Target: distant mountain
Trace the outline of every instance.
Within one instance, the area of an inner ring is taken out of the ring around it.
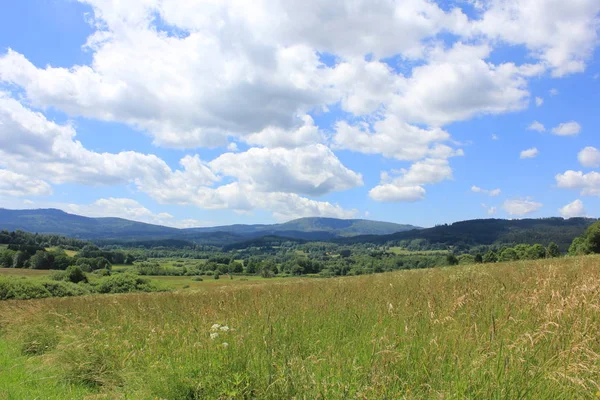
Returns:
[[[0,230],[20,230],[41,233],[51,233],[84,239],[99,240],[119,240],[138,241],[164,239],[178,239],[197,243],[216,244],[233,243],[263,236],[274,235],[303,240],[328,240],[343,237],[372,234],[376,235],[393,233],[417,228],[411,225],[407,225],[358,219],[346,220],[331,218],[303,218],[280,224],[266,225],[236,225],[199,228],[180,229],[132,221],[120,218],[93,218],[70,214],[56,209],[16,210],[0,209]]]
[[[516,244],[520,243],[533,244],[538,243],[546,245],[550,242],[555,242],[563,251],[567,250],[574,238],[581,235],[596,219],[588,218],[573,218],[569,219],[557,218],[544,218],[540,219],[505,220],[501,219],[485,219],[462,221],[430,228],[400,232],[388,235],[364,235],[336,240],[345,244],[368,243],[380,244],[405,241],[424,240],[431,244],[457,247],[465,249],[480,245],[489,245]]]
[[[57,209],[11,210],[0,208],[0,229],[12,231],[17,230],[39,233],[50,233],[85,239],[104,239],[113,238],[127,239],[161,237],[174,236],[180,233],[180,229],[132,221],[120,218],[91,218],[67,213]]]
[[[231,232],[239,234],[250,234],[259,233],[267,235],[277,234],[278,236],[297,237],[296,232],[316,232],[329,233],[333,236],[382,235],[415,229],[419,229],[416,226],[396,223],[358,219],[343,219],[316,217],[308,217],[293,220],[285,223],[268,225],[240,225],[220,226],[205,228],[191,228],[187,231],[202,232]],[[323,238],[327,238],[325,234]]]

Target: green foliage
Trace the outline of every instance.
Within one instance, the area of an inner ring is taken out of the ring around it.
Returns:
[[[87,284],[88,280],[86,276],[82,270],[79,266],[74,265],[68,267],[65,272],[65,279],[70,282],[75,283],[83,282]]]
[[[483,262],[486,263],[494,263],[498,261],[498,257],[495,251],[489,250],[483,257]]]
[[[546,250],[546,257],[549,258],[553,258],[560,257],[561,255],[559,247],[553,242],[551,242]]]
[[[499,261],[502,262],[514,261],[519,259],[518,253],[512,248],[505,248],[500,254],[498,258]]]
[[[120,293],[143,292],[148,292],[157,291],[157,288],[146,278],[140,277],[140,276],[128,273],[124,273],[101,278],[95,287],[98,293]]]
[[[453,254],[448,254],[446,257],[446,261],[448,265],[458,265],[459,261],[457,257]]]
[[[593,224],[586,230],[585,235],[585,243],[587,250],[591,253],[600,253],[600,221]]]

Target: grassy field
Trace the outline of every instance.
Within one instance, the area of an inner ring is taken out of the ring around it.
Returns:
[[[414,251],[408,250],[402,247],[391,247],[387,250],[390,252],[399,255],[445,255],[449,254],[449,250],[438,250],[418,251]]]
[[[70,257],[74,257],[79,252],[72,250],[62,250]],[[51,247],[44,250],[49,251],[55,251],[59,249],[58,247]]]
[[[0,303],[0,398],[91,399],[294,399],[423,399],[598,399],[600,392],[600,257],[586,257],[408,271],[334,279],[286,279],[278,281],[233,281],[228,285],[213,284],[210,288],[167,293],[89,296]]]

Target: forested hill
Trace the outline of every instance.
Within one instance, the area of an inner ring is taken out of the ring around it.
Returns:
[[[228,244],[268,235],[276,235],[305,240],[326,240],[357,235],[374,234],[388,234],[415,228],[414,226],[383,222],[357,219],[349,220],[330,218],[303,218],[280,224],[264,225],[236,225],[201,228],[180,229],[138,222],[120,218],[92,218],[71,214],[55,209],[19,210],[0,209],[0,230],[14,231],[19,230],[38,233],[49,233],[90,240],[107,239],[119,240],[174,239],[186,240],[196,243]]]
[[[481,245],[494,245],[526,243],[531,244],[539,243],[545,245],[553,241],[565,252],[575,237],[580,235],[597,219],[585,218],[573,218],[569,219],[557,218],[537,219],[506,220],[500,219],[484,219],[464,221],[441,225],[430,228],[377,236],[369,235],[337,240],[346,244],[363,243],[386,244],[392,242],[406,248],[417,250],[425,250],[429,248],[446,248],[453,245],[457,250],[470,248]]]
[[[282,236],[290,236],[289,232],[320,233],[330,233],[316,239],[331,238],[337,236],[378,235],[383,235],[420,228],[410,225],[360,219],[342,219],[318,217],[306,217],[279,224],[265,225],[238,225],[220,226],[205,228],[194,228],[188,229],[188,231],[199,232],[229,232],[237,234],[252,234],[261,233],[265,235],[271,235],[276,234]],[[310,239],[310,236],[305,235],[299,239]],[[293,238],[297,235],[291,235]]]

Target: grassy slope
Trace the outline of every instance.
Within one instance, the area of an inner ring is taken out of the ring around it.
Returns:
[[[121,398],[151,399],[212,398],[411,398],[511,398],[553,399],[596,398],[600,373],[600,303],[600,256],[411,271],[336,279],[298,279],[240,287],[215,286],[213,291],[97,296],[0,303],[0,322],[3,332],[0,360],[21,368],[17,375],[1,375],[10,399],[25,393],[15,381],[59,373],[54,379],[38,380],[37,391],[47,386],[52,393],[63,389],[64,398],[79,398],[66,390],[91,390]],[[36,355],[25,365],[14,349],[27,348],[38,342],[50,343],[45,354]],[[226,324],[233,329],[210,340],[210,328],[213,323]]]

